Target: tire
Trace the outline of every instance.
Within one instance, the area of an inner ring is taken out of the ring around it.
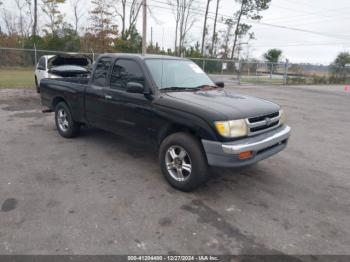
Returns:
[[[70,138],[74,137],[79,133],[80,127],[79,123],[75,122],[73,119],[69,108],[65,102],[61,102],[56,105],[55,110],[55,121],[58,132],[61,136],[66,138]]]
[[[36,91],[38,93],[40,93],[40,87],[37,80],[37,77],[35,77],[35,81]]]
[[[159,159],[162,172],[165,178],[171,186],[181,191],[188,192],[192,191],[208,180],[208,169],[207,160],[202,146],[196,138],[187,133],[176,133],[165,138],[161,144],[159,152]],[[183,149],[187,155],[184,155]]]

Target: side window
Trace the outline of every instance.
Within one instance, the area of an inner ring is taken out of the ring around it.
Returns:
[[[39,59],[38,66],[39,67],[43,69],[43,70],[46,69],[45,59],[46,58],[42,57]]]
[[[137,82],[143,84],[144,82],[144,76],[139,65],[135,61],[131,60],[123,59],[118,59],[115,64],[112,71],[110,87],[114,89],[120,89],[125,90],[128,82]]]
[[[100,59],[99,59],[94,72],[93,84],[99,86],[106,86],[109,69],[111,65],[111,58],[102,58]]]

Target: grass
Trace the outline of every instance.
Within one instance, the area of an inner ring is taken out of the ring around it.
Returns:
[[[1,68],[0,66],[0,88],[33,88],[35,87],[34,80],[34,68]]]
[[[250,78],[242,77],[241,80],[242,83],[257,84],[265,84],[276,85],[280,85],[284,83],[283,80],[284,79],[279,79],[261,78]]]

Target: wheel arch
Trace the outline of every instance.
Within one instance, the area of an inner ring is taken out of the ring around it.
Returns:
[[[194,127],[190,127],[186,125],[182,124],[175,123],[171,123],[161,128],[158,134],[158,140],[157,138],[158,145],[160,145],[164,139],[170,135],[175,133],[182,132],[187,133],[193,136],[200,141],[202,139],[205,137],[210,136],[210,134],[201,128],[193,126]]]
[[[69,107],[68,103],[67,102],[64,98],[60,96],[57,96],[53,98],[52,101],[51,106],[52,110],[56,110],[55,109],[58,103],[63,102]]]

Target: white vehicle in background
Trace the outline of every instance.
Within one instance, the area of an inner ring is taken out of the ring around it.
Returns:
[[[90,74],[93,62],[91,58],[85,55],[81,54],[69,53],[70,54],[47,55],[42,56],[39,60],[36,66],[35,73],[35,81],[36,89],[39,94],[40,91],[40,83],[42,79],[49,78],[75,77],[88,77]]]

